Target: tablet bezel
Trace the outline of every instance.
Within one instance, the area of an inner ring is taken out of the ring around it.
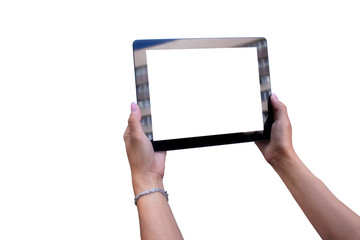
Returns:
[[[269,100],[271,93],[270,77],[268,59],[267,42],[265,38],[261,37],[253,37],[249,38],[205,38],[171,39],[150,39],[134,40],[133,47],[135,74],[136,91],[137,101],[142,113],[142,125],[145,133],[151,142],[155,151],[162,151],[201,147],[220,145],[254,141],[269,139],[271,127],[273,120],[270,101]],[[147,74],[147,69],[146,50],[159,49],[189,49],[212,48],[238,48],[240,47],[256,47],[257,51],[259,72],[259,81],[260,87],[259,98],[261,96],[264,128],[263,131],[240,132],[236,133],[214,135],[162,140],[158,141],[152,139],[151,113],[149,87],[149,82]]]

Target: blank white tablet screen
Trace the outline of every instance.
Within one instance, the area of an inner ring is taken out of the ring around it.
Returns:
[[[162,140],[242,132],[263,131],[262,111],[257,53],[256,47],[247,47],[243,48],[215,48],[146,50],[147,61],[153,136],[154,141]]]

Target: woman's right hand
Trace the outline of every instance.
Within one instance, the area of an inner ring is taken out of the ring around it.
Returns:
[[[270,140],[257,141],[256,144],[269,164],[273,166],[277,164],[285,159],[290,159],[294,154],[296,155],[292,145],[292,129],[290,121],[288,115],[286,107],[282,102],[280,102],[274,93],[270,98],[271,103],[273,108],[274,121],[271,128],[271,133]]]

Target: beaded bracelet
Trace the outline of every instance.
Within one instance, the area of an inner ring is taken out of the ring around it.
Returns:
[[[142,192],[135,197],[134,202],[137,207],[137,202],[139,199],[141,197],[152,193],[159,192],[166,197],[166,198],[168,202],[168,195],[167,191],[163,191],[165,190],[159,188],[155,188]]]

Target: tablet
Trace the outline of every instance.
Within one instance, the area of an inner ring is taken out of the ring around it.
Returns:
[[[137,102],[141,109],[143,130],[152,143],[155,151],[172,150],[199,147],[255,141],[269,138],[272,121],[269,99],[271,93],[267,42],[265,38],[212,38],[190,39],[155,39],[137,40],[133,42],[134,61]]]

